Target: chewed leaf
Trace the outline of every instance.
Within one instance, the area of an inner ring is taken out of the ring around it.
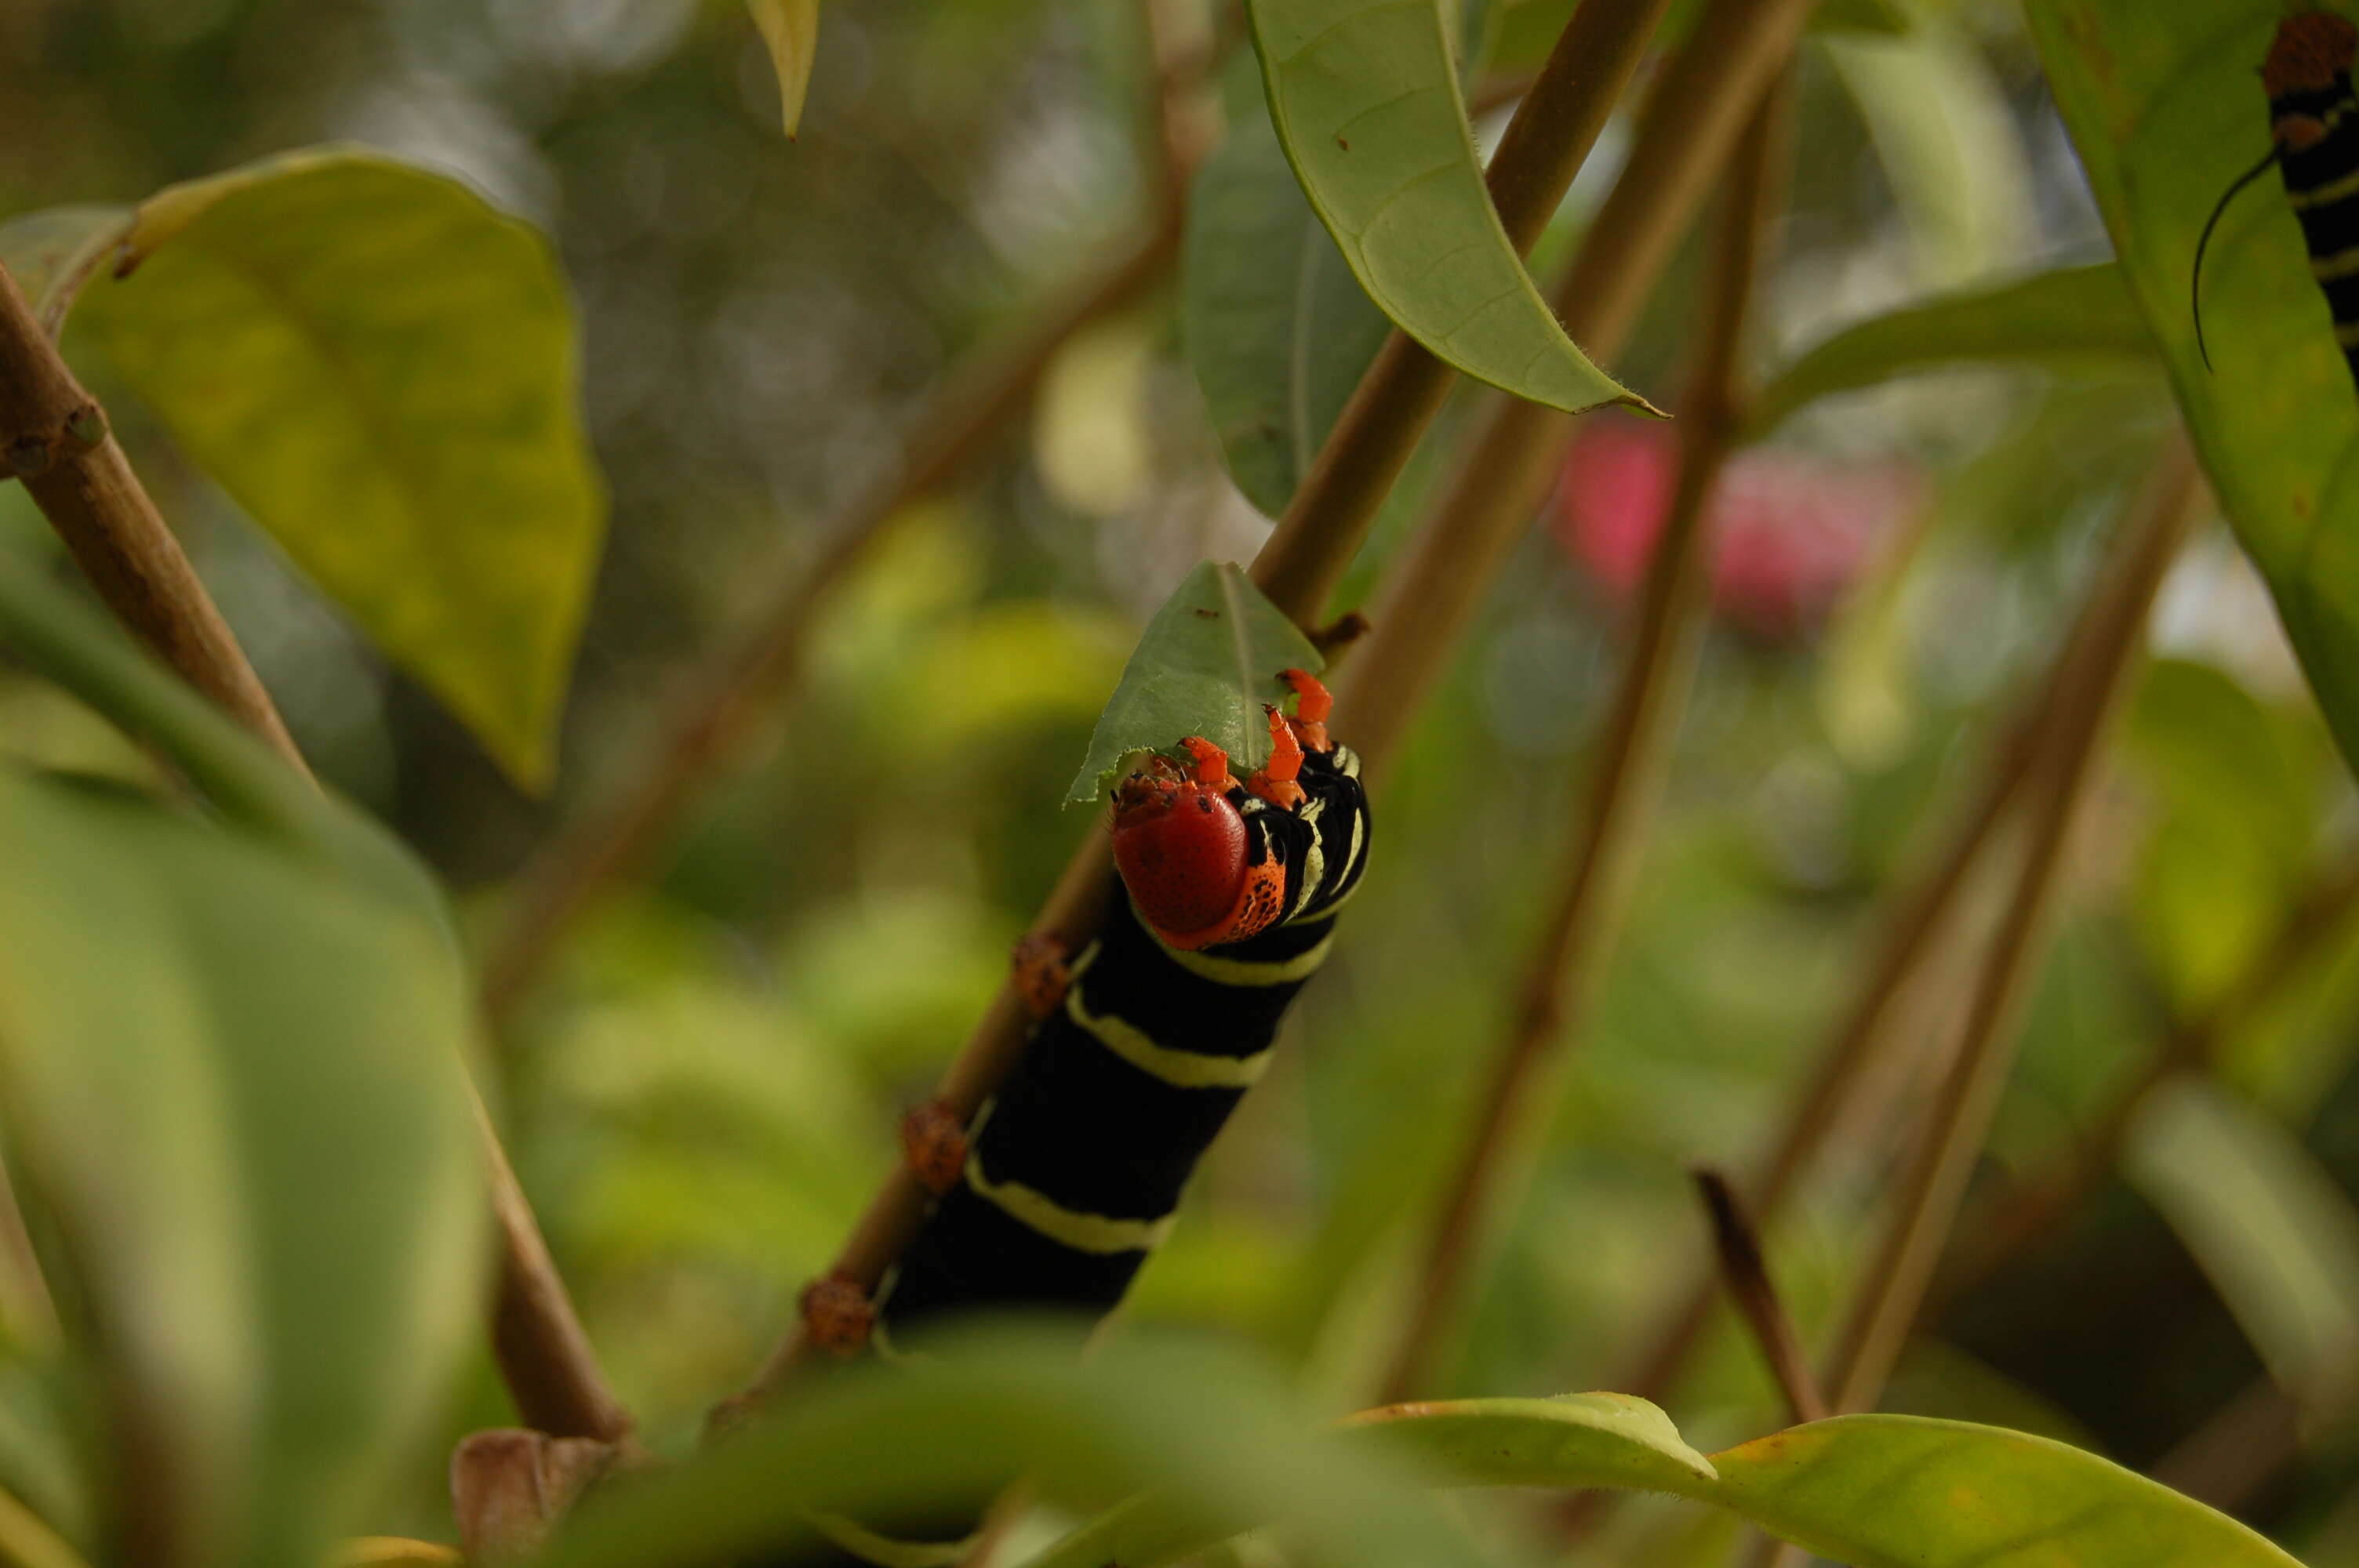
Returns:
[[[1200,736],[1226,751],[1239,777],[1267,761],[1270,749],[1264,707],[1283,702],[1291,693],[1279,674],[1291,666],[1317,673],[1324,663],[1308,640],[1234,564],[1204,562],[1192,570],[1147,627],[1096,726],[1085,761],[1068,793],[1069,804],[1095,801],[1125,756],[1140,752],[1170,752],[1184,737]]]
[[[1248,9],[1274,127],[1308,199],[1371,299],[1401,329],[1457,370],[1531,401],[1575,413],[1617,400],[1645,410],[1648,406],[1596,368],[1569,339],[1527,276],[1490,200],[1459,89],[1440,0],[1251,0]]]

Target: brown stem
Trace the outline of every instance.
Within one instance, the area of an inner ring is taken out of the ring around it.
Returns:
[[[81,389],[5,269],[0,269],[0,449],[117,618],[195,687],[271,745],[304,777],[310,777],[266,692],[109,431],[103,409]],[[543,1376],[556,1373],[570,1389],[593,1389],[626,1432],[629,1424],[604,1385],[562,1284],[487,1119],[478,1119],[502,1240],[500,1302],[493,1337],[500,1365],[520,1408],[536,1420]]]
[[[2158,1460],[2147,1472],[2153,1479],[2223,1511],[2236,1511],[2301,1450],[2303,1411],[2299,1401],[2265,1375],[2253,1381]]]
[[[1771,153],[1784,146],[1783,94],[1771,94],[1734,163],[1680,426],[1683,437],[1677,488],[1648,573],[1639,618],[1561,881],[1562,891],[1531,958],[1516,1025],[1500,1052],[1424,1251],[1413,1304],[1378,1398],[1388,1404],[1418,1396],[1480,1249],[1499,1194],[1529,1158],[1554,1098],[1550,1088],[1622,919],[1631,876],[1658,789],[1668,746],[1682,709],[1698,643],[1709,556],[1705,505],[1734,435],[1739,354],[1764,232],[1777,199]]]
[[[1025,406],[1057,350],[1080,328],[1131,301],[1167,269],[1178,247],[1178,214],[1167,211],[1158,227],[1010,345],[968,368],[939,394],[901,468],[832,530],[818,559],[759,616],[755,629],[707,665],[690,673],[665,710],[667,728],[643,768],[609,798],[578,816],[547,843],[520,874],[514,911],[483,962],[482,1004],[495,1026],[506,1022],[568,930],[605,889],[652,860],[682,810],[723,763],[739,759],[761,717],[774,710],[801,673],[818,609],[913,504],[953,481]]]
[[[1692,1172],[1711,1220],[1723,1282],[1751,1329],[1786,1400],[1790,1422],[1798,1423],[1820,1420],[1828,1413],[1799,1339],[1769,1277],[1759,1236],[1725,1176],[1716,1170],[1700,1167]]]
[[[1876,924],[1879,935],[1863,983],[1833,1030],[1750,1187],[1753,1208],[1764,1225],[1777,1218],[1849,1108],[1870,1066],[1904,1044],[1893,1032],[1897,1005],[1957,911],[1962,891],[1996,837],[1995,829],[2018,798],[2049,710],[2073,679],[2100,601],[2094,597],[2031,699],[2007,725],[1973,801],[1930,869],[1897,895]],[[1659,1327],[1612,1387],[1658,1400],[1667,1395],[1700,1341],[1716,1293],[1716,1275],[1707,1261],[1681,1287],[1678,1307],[1646,1315]]]
[[[2193,458],[2182,436],[2174,435],[2126,523],[2117,554],[2118,574],[2095,644],[2101,652],[2058,702],[2026,858],[1979,976],[1956,1057],[1917,1135],[1881,1239],[1864,1274],[1826,1379],[1837,1410],[1856,1411],[1874,1406],[1912,1325],[2012,1065],[2018,1004],[2044,938],[2070,840],[2108,724],[2128,683],[2154,592],[2191,524],[2201,492]]]
[[[2209,1005],[2177,1026],[2141,1070],[2118,1093],[2069,1150],[2014,1189],[1968,1211],[1959,1242],[1943,1260],[1931,1290],[1925,1314],[1937,1317],[1943,1304],[1970,1291],[2054,1231],[2096,1182],[2116,1166],[2130,1129],[2154,1092],[2176,1076],[2209,1071],[2222,1047],[2306,968],[2359,904],[2359,848],[2354,848],[2293,902],[2275,932]]]
[[[1636,322],[1638,311],[1777,68],[1790,54],[1813,0],[1715,0],[1682,49],[1665,64],[1649,93],[1630,157],[1550,300],[1571,336],[1602,364],[1616,360]],[[1370,781],[1379,781],[1551,481],[1557,455],[1572,429],[1571,416],[1502,395],[1490,399],[1483,423],[1454,468],[1450,486],[1390,570],[1370,619],[1375,628],[1334,682],[1339,710],[1351,715],[1353,742]]]
[[[1447,389],[1447,373],[1429,385],[1434,361],[1397,331],[1365,375],[1251,572],[1256,583],[1298,623],[1311,625],[1364,535],[1381,501]],[[1567,189],[1638,59],[1664,0],[1584,0],[1567,29],[1581,39],[1578,51],[1560,43],[1514,118],[1487,174],[1496,202],[1505,190],[1514,212],[1502,211],[1510,235],[1527,245]],[[998,1084],[1021,1051],[1029,1016],[1013,986],[1004,984],[948,1071],[939,1096],[956,1113],[968,1116]],[[926,1195],[905,1166],[897,1166],[865,1211],[832,1272],[870,1289],[915,1232]],[[1105,834],[1092,833],[1082,843],[1033,928],[1080,946],[1097,929],[1111,860]],[[808,1355],[800,1324],[790,1325],[745,1391],[717,1413],[723,1416],[769,1398]]]
[[[308,770],[268,695],[114,439],[103,409],[80,385],[38,323],[17,285],[0,268],[0,459],[26,487],[114,616],[180,676],[308,776]]]

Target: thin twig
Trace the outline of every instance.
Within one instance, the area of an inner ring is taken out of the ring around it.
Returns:
[[[2300,1401],[2265,1374],[2252,1381],[2155,1462],[2147,1472],[2153,1479],[2223,1511],[2236,1510],[2301,1451],[2303,1412]]]
[[[5,269],[0,269],[0,449],[117,618],[195,687],[276,749],[305,779],[310,777],[269,697],[110,433],[103,409],[79,386]],[[493,1342],[504,1377],[527,1421],[574,1411],[576,1390],[595,1389],[614,1419],[601,1431],[556,1428],[562,1434],[620,1438],[629,1423],[605,1386],[565,1290],[487,1118],[478,1120],[501,1240],[499,1303]],[[543,1399],[543,1373],[560,1373],[567,1397],[554,1402]]]
[[[1710,552],[1706,504],[1735,432],[1738,364],[1765,231],[1781,192],[1773,162],[1785,146],[1784,93],[1767,94],[1733,164],[1680,427],[1683,436],[1677,488],[1650,564],[1640,613],[1560,884],[1563,889],[1530,959],[1516,1024],[1498,1054],[1442,1203],[1426,1239],[1413,1303],[1378,1398],[1388,1404],[1422,1394],[1431,1362],[1483,1245],[1500,1192],[1530,1157],[1554,1097],[1549,1090],[1622,920],[1631,879],[1685,698],[1700,634]]]
[[[1817,1422],[1828,1413],[1800,1341],[1769,1277],[1759,1236],[1725,1176],[1717,1170],[1699,1166],[1692,1173],[1710,1218],[1723,1285],[1751,1329],[1785,1400],[1791,1422]]]
[[[2049,1236],[2100,1178],[2115,1168],[2131,1128],[2155,1091],[2177,1076],[2210,1071],[2221,1048],[2277,997],[2347,925],[2347,918],[2359,903],[2359,848],[2353,849],[2291,903],[2277,928],[2208,1006],[2176,1027],[2147,1064],[2113,1098],[2082,1134],[2045,1169],[1977,1208],[1970,1206],[1956,1243],[1942,1261],[1930,1293],[1926,1314],[1930,1316]]]
[[[1881,1239],[1865,1269],[1825,1381],[1838,1411],[1867,1410],[1876,1401],[1914,1321],[2013,1063],[2018,1005],[2045,936],[2073,830],[2106,731],[2134,668],[2153,594],[2192,523],[2202,492],[2191,450],[2176,433],[2126,519],[2114,558],[2117,569],[2097,646],[2108,656],[2093,658],[2073,690],[2060,695],[2024,864],[1984,960],[1956,1056],[1918,1132]]]
[[[1814,0],[1715,0],[1683,46],[1659,70],[1643,110],[1630,155],[1550,299],[1571,336],[1597,362],[1611,367],[1636,325],[1637,314],[1772,78],[1790,52]],[[1557,458],[1573,427],[1572,417],[1535,404],[1495,395],[1453,470],[1449,486],[1388,572],[1369,618],[1374,627],[1335,682],[1338,711],[1351,714],[1353,743],[1372,783],[1381,779],[1553,480]]]
[[[1313,624],[1363,538],[1408,451],[1435,413],[1448,380],[1428,389],[1419,351],[1397,331],[1365,375],[1251,572],[1256,583],[1298,623]],[[1502,219],[1527,243],[1566,189],[1640,57],[1664,0],[1585,0],[1567,29],[1583,39],[1580,57],[1560,44],[1542,77],[1520,105],[1487,175],[1495,192],[1509,191],[1516,213]],[[1003,985],[949,1069],[939,1093],[954,1115],[969,1116],[1002,1080],[1020,1052],[1029,1015],[1013,985]],[[906,1165],[897,1165],[863,1216],[831,1272],[870,1289],[907,1244],[921,1217],[926,1194]],[[1080,945],[1097,928],[1109,881],[1110,852],[1105,834],[1092,832],[1081,845],[1032,928]],[[802,1326],[791,1324],[746,1390],[715,1412],[722,1418],[769,1398],[807,1356]],[[1571,90],[1546,78],[1571,74],[1580,79]],[[1533,174],[1552,169],[1553,195]]]

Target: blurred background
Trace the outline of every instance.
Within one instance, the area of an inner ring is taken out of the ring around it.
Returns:
[[[743,6],[720,0],[0,0],[0,211],[143,194],[285,146],[353,139],[451,170],[552,235],[576,294],[586,343],[583,401],[614,508],[549,800],[518,795],[423,691],[393,672],[68,341],[318,769],[420,848],[487,935],[538,844],[645,762],[674,683],[807,567],[856,497],[896,466],[924,395],[952,368],[1060,301],[1152,215],[1154,67],[1136,7],[875,0],[828,7],[799,141],[778,135],[776,79]],[[611,896],[565,947],[495,1053],[510,1147],[610,1371],[657,1446],[677,1448],[758,1360],[890,1162],[892,1126],[957,1047],[1090,815],[1058,804],[1139,624],[1196,558],[1248,558],[1269,525],[1230,485],[1180,341],[1170,277],[1064,345],[1034,402],[952,494],[912,511],[827,608],[810,668],[757,761],[714,782],[648,876]],[[2004,714],[2050,652],[2172,414],[2158,371],[2087,369],[1950,372],[1814,405],[1735,463],[1720,495],[1712,627],[1633,909],[1533,1173],[1433,1391],[1534,1394],[1612,1385],[1704,1248],[1687,1165],[1749,1166],[1864,969],[1885,904],[1972,795]],[[2217,1033],[2215,1082],[2150,1101],[2119,1164],[2023,1243],[1990,1251],[1992,1203],[2082,1144],[2174,1033],[2210,1019],[2352,837],[2351,791],[2254,577],[2215,528],[2173,570],[2085,832],[1939,1314],[1908,1355],[1887,1407],[2000,1422],[2081,1442],[2238,1509],[2314,1566],[2359,1561],[2359,990],[2339,925]],[[1365,1400],[1401,1315],[1414,1236],[1513,1010],[1669,478],[1662,427],[1596,416],[1377,805],[1378,858],[1338,951],[1133,1298],[1128,1319],[1249,1342],[1338,1411]],[[1842,326],[1933,293],[2106,255],[2105,242],[2012,7],[1962,0],[1824,27],[1802,55],[1792,211],[1766,282],[1755,356],[1765,372]],[[1769,1249],[1807,1336],[1831,1330],[1910,1108],[1961,1010],[1975,947],[1952,940],[1904,1000],[1897,1051]],[[1726,1322],[1666,1406],[1702,1448],[1783,1422],[1748,1344]],[[147,765],[52,687],[0,673],[0,749],[86,770]],[[1723,1562],[1723,1525],[1645,1503],[1622,1509],[1582,1546],[1598,1563]],[[1668,273],[1620,374],[1668,407],[1693,309],[1688,262]],[[1473,18],[1487,82],[1529,69],[1567,6],[1531,0]],[[1463,393],[1381,522],[1342,602],[1356,602],[1445,464]],[[1561,257],[1613,175],[1627,130],[1616,123],[1540,250]],[[386,1526],[438,1534],[440,1454],[425,1454]],[[451,1413],[448,1435],[509,1419],[487,1358]],[[1987,876],[1969,894],[1968,935],[1987,928],[2003,888]],[[0,489],[0,528],[41,529],[15,486]],[[1204,35],[1234,39],[1236,18],[1207,4]]]

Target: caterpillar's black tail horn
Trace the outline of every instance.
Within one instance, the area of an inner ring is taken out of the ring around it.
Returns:
[[[2221,198],[2207,220],[2199,239],[2190,285],[2190,306],[2199,353],[2207,371],[2212,369],[2204,341],[2201,319],[2200,285],[2202,258],[2214,228],[2234,198],[2247,185],[2277,162],[2283,151],[2280,146],[2273,145],[2269,152],[2258,162],[2236,179]]]

